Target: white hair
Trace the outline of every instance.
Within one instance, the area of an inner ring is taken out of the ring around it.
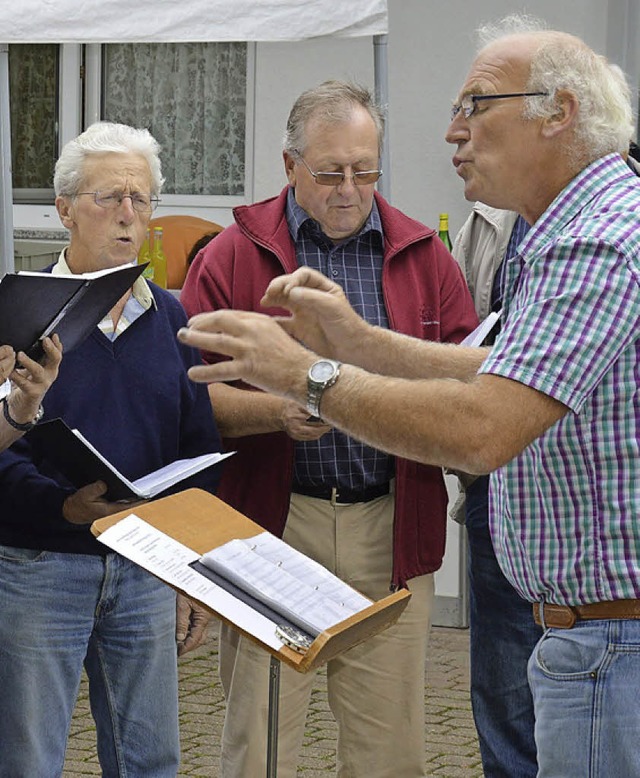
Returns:
[[[135,153],[143,157],[148,163],[151,175],[153,196],[158,196],[164,182],[159,155],[160,147],[158,143],[147,129],[138,129],[127,125],[108,122],[98,122],[91,125],[82,133],[64,146],[55,166],[54,179],[54,188],[56,196],[74,196],[78,194],[82,182],[84,163],[88,156],[111,153]]]
[[[476,31],[482,48],[504,37],[525,34],[539,38],[541,44],[532,56],[526,91],[543,91],[549,93],[547,97],[530,97],[525,99],[523,113],[525,119],[551,117],[557,112],[557,95],[560,90],[566,90],[577,97],[578,107],[574,144],[568,151],[572,158],[587,163],[606,154],[615,152],[626,153],[634,133],[634,122],[631,90],[622,69],[596,53],[577,37],[548,29],[542,20],[530,16],[513,14],[494,24],[483,25]]]

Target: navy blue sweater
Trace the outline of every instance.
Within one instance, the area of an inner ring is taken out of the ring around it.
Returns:
[[[201,362],[197,352],[178,343],[175,332],[186,323],[186,316],[180,304],[170,293],[152,286],[158,309],[150,308],[112,342],[96,328],[88,339],[63,357],[58,377],[44,399],[45,419],[60,417],[72,428],[76,428],[127,478],[134,480],[175,460],[222,450],[206,386],[192,383],[186,375],[187,367]],[[0,455],[0,545],[76,553],[103,554],[107,551],[91,534],[88,525],[78,526],[67,522],[62,515],[63,501],[76,490],[43,457],[27,435]],[[188,485],[215,491],[219,477],[219,465],[189,479]],[[183,481],[174,492],[186,487]]]

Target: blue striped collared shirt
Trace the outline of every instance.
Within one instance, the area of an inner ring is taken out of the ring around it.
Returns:
[[[375,325],[388,328],[388,321],[382,291],[383,236],[380,218],[375,202],[367,220],[358,234],[336,245],[323,233],[320,226],[296,202],[293,188],[289,188],[286,215],[290,233],[294,242],[298,264],[308,266],[318,270],[342,286],[352,306],[366,320]],[[337,486],[357,491],[375,485],[388,482],[393,475],[394,458],[353,439],[338,430],[333,429],[316,441],[297,442],[295,448],[294,481],[309,486]]]

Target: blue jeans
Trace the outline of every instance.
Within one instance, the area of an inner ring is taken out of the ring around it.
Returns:
[[[527,678],[527,662],[543,631],[534,623],[531,604],[521,598],[502,573],[496,559],[488,528],[488,477],[480,477],[466,491],[466,522],[469,550],[468,566],[470,586],[470,656],[472,708],[479,741],[484,773],[487,778],[535,778],[537,771],[533,702]]]
[[[529,675],[536,711],[536,728],[541,778],[566,778],[570,776],[586,778],[629,778],[640,775],[640,705],[638,700],[640,687],[640,622],[631,620],[610,620],[579,622],[570,630],[548,629],[539,643],[529,662]]]
[[[98,753],[104,776],[111,778],[175,778],[179,763],[179,746],[177,704],[177,668],[175,634],[175,592],[127,560],[111,552],[107,557],[39,551],[0,546],[0,777],[5,778],[56,778],[62,775],[66,743],[84,663],[89,680],[90,702],[97,729]]]

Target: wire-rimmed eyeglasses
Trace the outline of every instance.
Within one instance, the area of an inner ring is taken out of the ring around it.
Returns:
[[[534,92],[523,92],[498,94],[466,95],[461,99],[460,103],[454,103],[451,109],[451,120],[452,122],[461,111],[466,120],[476,111],[477,103],[481,101],[522,97],[548,96],[550,92],[542,91],[536,91]]]
[[[325,186],[338,186],[342,184],[347,177],[351,178],[355,185],[367,185],[376,183],[382,175],[383,170],[375,170],[357,171],[353,172],[349,175],[342,171],[338,172],[329,172],[313,171],[309,166],[298,150],[294,150],[296,157],[302,162],[317,184]]]
[[[120,206],[125,198],[129,198],[133,209],[140,213],[150,213],[154,211],[158,205],[159,199],[149,194],[139,193],[130,194],[116,191],[79,192],[77,195],[89,195],[93,196],[95,202],[99,207],[112,210]]]

